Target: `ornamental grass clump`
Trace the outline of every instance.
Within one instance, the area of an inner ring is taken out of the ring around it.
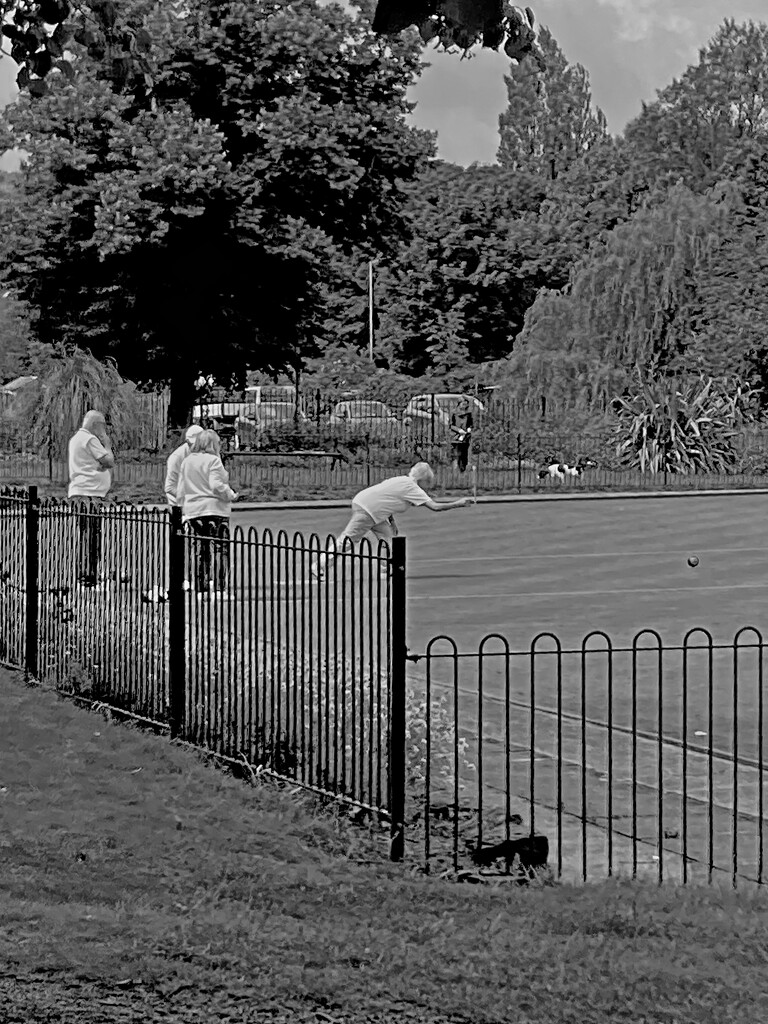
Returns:
[[[668,473],[685,474],[708,473],[726,473],[732,470],[738,458],[739,448],[738,441],[747,425],[755,421],[757,400],[760,391],[736,379],[716,379],[699,375],[683,377],[664,377],[654,381],[637,377],[632,393],[616,400],[615,411],[618,418],[616,451],[621,464],[651,474]]]
[[[109,435],[112,443],[124,447],[132,441],[140,423],[140,408],[135,386],[122,378],[111,360],[99,361],[88,352],[77,349],[45,349],[41,346],[37,383],[26,392],[20,418],[35,448],[48,448],[51,454],[61,458],[66,455],[69,439],[81,425],[84,414],[91,408],[101,412],[107,417]]]

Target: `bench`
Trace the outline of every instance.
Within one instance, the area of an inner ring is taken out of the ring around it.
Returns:
[[[225,461],[233,458],[244,457],[272,457],[289,458],[293,457],[302,458],[323,457],[332,459],[330,470],[335,469],[336,465],[341,462],[349,463],[349,457],[339,450],[330,451],[318,450],[295,450],[283,451],[256,449],[254,450],[238,450],[225,452],[222,457]]]

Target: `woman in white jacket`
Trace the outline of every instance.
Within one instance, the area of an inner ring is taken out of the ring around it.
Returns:
[[[182,518],[198,540],[192,544],[192,560],[196,567],[196,588],[198,592],[208,592],[212,584],[214,592],[226,593],[228,587],[229,565],[229,521],[231,513],[231,502],[238,497],[229,484],[229,477],[220,456],[220,440],[213,430],[205,430],[196,437],[189,454],[181,465],[176,496],[182,511]]]

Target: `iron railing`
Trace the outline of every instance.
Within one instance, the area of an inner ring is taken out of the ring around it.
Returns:
[[[150,603],[146,596],[167,586],[169,535],[169,519],[166,511],[143,509],[128,505],[58,502],[50,498],[39,505],[39,620],[36,676],[61,688],[109,704],[133,715],[161,723],[168,723],[168,616],[165,602]]]
[[[41,501],[32,487],[29,492],[2,491],[0,502],[0,660],[62,690],[168,730],[172,736],[254,769],[262,770],[366,810],[391,825],[393,858],[402,857],[403,795],[402,748],[392,749],[393,735],[402,746],[403,656],[395,660],[391,638],[404,635],[404,541],[338,545],[334,539],[236,529],[231,537],[223,526],[210,535],[198,535],[182,525],[180,512],[101,503]]]
[[[2,488],[0,495],[0,663],[15,667],[25,667],[27,606],[26,589],[28,516],[31,500],[36,500],[36,489],[25,490],[8,488]]]
[[[526,651],[512,650],[504,636],[488,635],[474,652],[463,653],[447,635],[431,639],[423,655],[411,655],[411,684],[424,694],[429,745],[421,806],[410,809],[422,823],[425,858],[432,870],[469,864],[503,866],[517,855],[519,864],[536,866],[546,854],[556,876],[585,882],[616,875],[688,882],[765,883],[765,803],[766,739],[763,683],[767,648],[759,629],[742,628],[729,643],[720,643],[705,629],[689,630],[679,646],[666,645],[657,631],[641,630],[627,647],[616,647],[602,631],[589,634],[577,649],[564,649],[555,634],[539,634]]]
[[[245,453],[227,460],[231,479],[238,492],[254,500],[318,498],[325,497],[350,498],[360,490],[389,476],[405,473],[417,459],[429,460],[435,471],[435,490],[449,493],[464,492],[487,496],[506,494],[594,494],[616,492],[645,492],[761,489],[768,488],[768,466],[724,473],[654,473],[602,465],[588,468],[578,476],[540,476],[541,468],[530,458],[485,460],[481,454],[462,472],[445,463],[446,455],[427,451],[406,453],[401,459],[369,461],[364,457],[345,463],[334,463],[332,458],[310,455],[295,457],[278,453],[256,456]],[[114,486],[118,494],[131,495],[139,500],[164,500],[165,461],[149,460],[118,463],[113,473]],[[35,482],[64,492],[68,478],[66,463],[37,458],[19,458],[0,463],[0,477],[15,487]]]
[[[336,546],[334,541],[323,542],[317,537],[237,529],[230,539],[185,535],[187,577],[182,583],[186,624],[183,692],[177,730],[179,737],[233,759],[260,766],[312,790],[342,796],[358,806],[379,812],[390,810],[388,746],[391,684],[392,559],[385,543]]]
[[[474,651],[461,651],[450,636],[433,637],[422,654],[406,652],[405,543],[337,547],[334,540],[240,529],[203,536],[183,528],[178,511],[40,501],[32,489],[0,492],[0,660],[75,695],[142,719],[231,762],[259,769],[351,804],[389,823],[393,859],[415,849],[428,869],[517,872],[549,866],[559,878],[588,881],[616,875],[688,882],[765,883],[765,789],[766,747],[764,693],[766,642],[758,628],[744,628],[726,642],[704,629],[692,630],[672,646],[653,630],[643,630],[626,646],[616,646],[605,633],[590,633],[578,647],[566,649],[553,633],[542,633],[523,651],[498,634],[488,635]]]
[[[617,453],[616,435],[609,431],[566,434],[549,430],[518,432],[502,423],[477,430],[464,471],[453,465],[454,452],[446,429],[441,428],[434,438],[420,426],[407,431],[370,433],[365,426],[336,425],[315,433],[285,431],[259,439],[258,444],[224,453],[236,489],[254,498],[330,496],[349,497],[374,482],[407,470],[415,461],[428,460],[436,472],[436,487],[445,491],[476,490],[479,495],[546,493],[764,488],[768,486],[768,434],[756,429],[734,438],[732,460],[726,471],[686,473],[630,467]],[[12,485],[43,483],[63,492],[69,476],[66,461],[52,457],[48,451],[19,451],[5,446],[0,436],[0,480]],[[164,455],[119,451],[113,477],[116,490],[144,500],[162,499],[166,465]],[[550,465],[576,466],[581,458],[594,463],[575,475],[568,470],[547,472]]]

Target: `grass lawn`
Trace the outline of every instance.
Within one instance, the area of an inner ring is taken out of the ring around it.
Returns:
[[[0,849],[0,1018],[5,1022],[87,1024],[114,1022],[487,1022],[652,1022],[660,1024],[756,1024],[768,1019],[765,949],[768,905],[762,895],[617,884],[578,888],[548,886],[529,889],[463,885],[417,876],[405,866],[355,863],[367,854],[360,830],[318,811],[306,799],[265,784],[245,785],[204,764],[191,752],[79,708],[40,688],[24,688],[20,675],[2,672],[0,735]]]
[[[718,638],[732,642],[735,631],[746,623],[765,628],[768,621],[768,499],[764,495],[740,495],[546,501],[483,505],[439,515],[414,509],[398,519],[408,540],[410,614],[409,647],[420,652],[430,637],[443,632],[455,637],[464,649],[474,649],[487,632],[501,632],[516,649],[525,648],[539,631],[554,630],[566,646],[578,644],[589,630],[605,630],[617,644],[626,644],[640,628],[659,628],[667,643],[679,643],[688,627],[705,626]],[[344,527],[348,513],[338,509],[239,512],[235,505],[233,523],[276,531],[336,534]],[[695,570],[687,565],[689,554],[701,559]]]

